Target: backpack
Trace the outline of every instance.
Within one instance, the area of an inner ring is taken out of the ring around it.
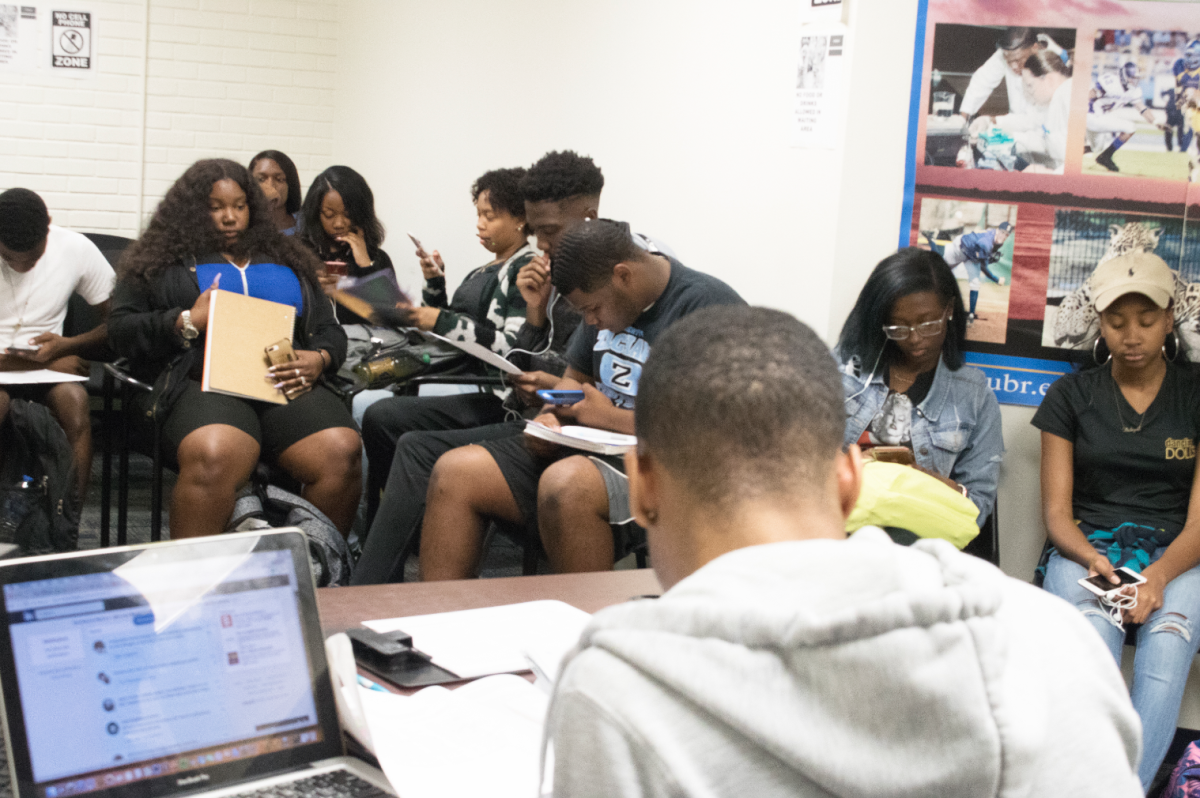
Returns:
[[[73,495],[76,483],[76,471],[72,449],[63,430],[46,406],[22,399],[11,399],[7,416],[0,428],[4,460],[0,467],[0,544],[16,545],[6,556],[22,556],[77,550],[80,512]]]
[[[349,549],[344,538],[328,518],[316,507],[302,498],[274,485],[264,485],[256,482],[237,499],[229,525],[231,531],[244,531],[273,527],[299,527],[306,536],[316,587],[348,586],[351,570]]]
[[[1200,794],[1200,742],[1193,742],[1188,745],[1172,772],[1170,777],[1162,793],[1160,798],[1197,798]]]

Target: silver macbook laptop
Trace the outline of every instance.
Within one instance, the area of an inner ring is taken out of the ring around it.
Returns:
[[[0,696],[13,792],[19,798],[87,795],[120,798],[197,794],[220,796],[246,794],[379,796],[392,794],[383,773],[345,755],[324,650],[305,538],[297,530],[275,530],[0,562]]]

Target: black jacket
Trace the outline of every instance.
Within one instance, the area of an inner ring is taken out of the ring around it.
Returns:
[[[189,347],[175,329],[176,320],[182,311],[193,307],[201,292],[198,284],[194,265],[172,264],[149,282],[138,278],[120,279],[114,289],[112,309],[108,321],[109,343],[119,356],[128,359],[131,373],[140,380],[154,385],[152,406],[155,413],[166,413],[185,385],[189,373],[196,373],[203,362],[204,338],[199,338]],[[327,350],[332,360],[325,373],[335,374],[347,355],[347,339],[324,296],[317,294],[307,280],[298,275],[302,291],[304,311],[296,325],[294,347],[299,350]]]

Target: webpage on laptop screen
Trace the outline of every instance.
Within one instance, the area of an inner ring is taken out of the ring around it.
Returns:
[[[294,567],[289,551],[262,551],[197,566],[193,563],[46,580],[4,586],[5,600],[34,780],[40,785],[59,780],[42,791],[49,798],[113,786],[317,741],[320,735],[298,608]]]

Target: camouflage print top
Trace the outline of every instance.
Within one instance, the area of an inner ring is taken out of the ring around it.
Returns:
[[[444,277],[428,280],[422,294],[424,305],[442,308],[433,331],[453,340],[474,342],[503,356],[518,345],[517,338],[526,318],[526,304],[516,284],[517,275],[522,267],[534,257],[534,249],[527,243],[504,262],[481,267],[467,274],[448,303]],[[508,391],[495,391],[500,396]]]

